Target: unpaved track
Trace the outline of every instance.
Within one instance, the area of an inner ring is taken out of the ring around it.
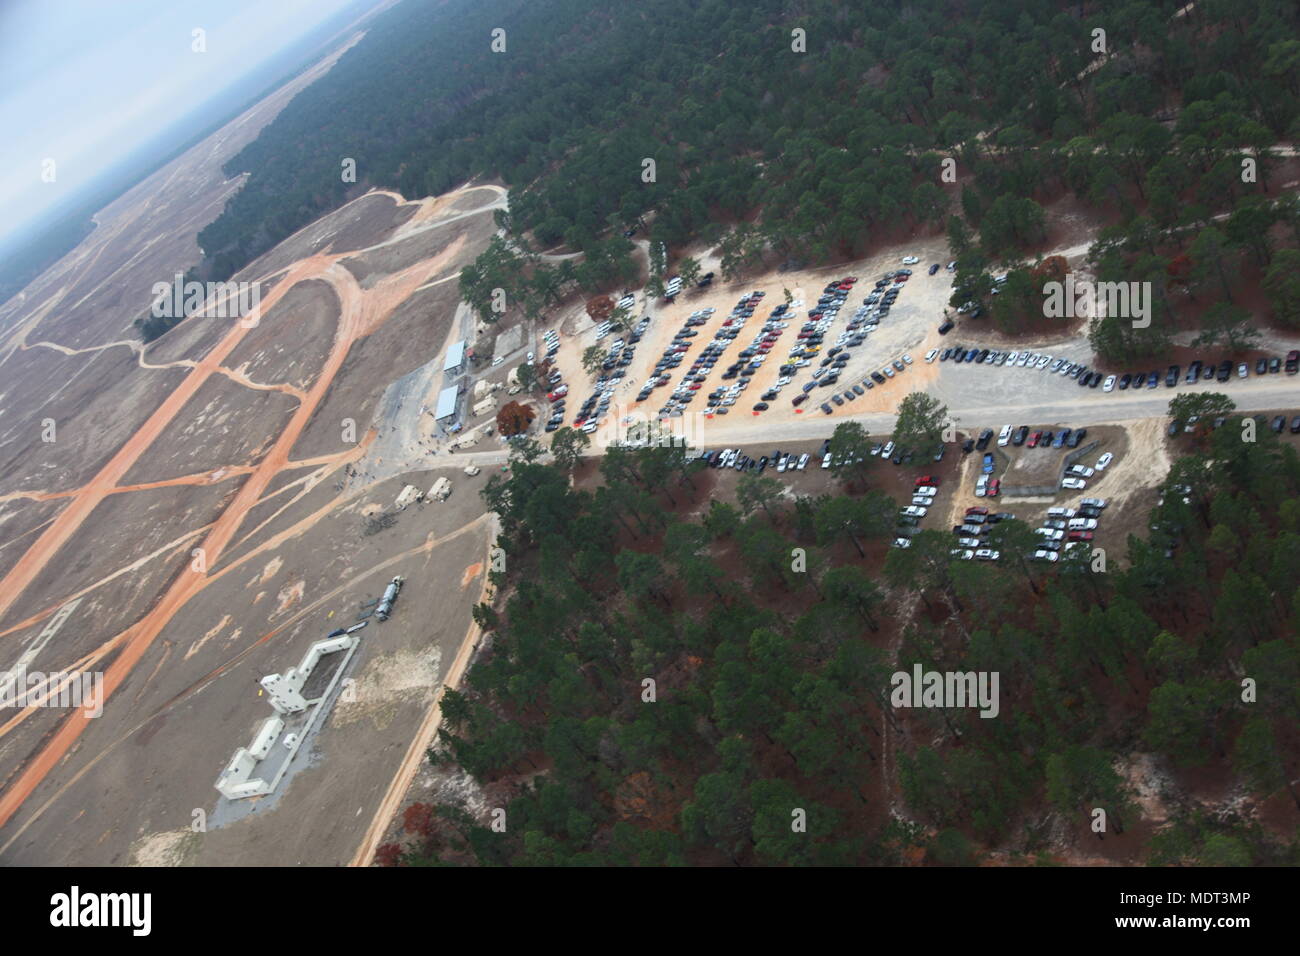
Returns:
[[[278,473],[297,464],[289,461],[289,453],[320,404],[357,338],[372,333],[398,305],[435,274],[460,246],[459,241],[433,257],[386,278],[369,290],[362,290],[349,271],[337,264],[337,260],[357,253],[316,254],[293,264],[259,307],[263,316],[297,283],[318,277],[331,284],[342,307],[332,349],[313,385],[267,455],[258,463],[201,543],[207,567],[214,566],[251,509]],[[198,362],[182,382],[88,484],[84,486],[0,582],[0,616],[5,613],[106,496],[116,491],[121,479],[212,374],[231,374],[220,365],[251,329],[238,322],[218,345]],[[188,571],[178,577],[154,607],[141,620],[103,645],[93,656],[102,657],[109,648],[121,649],[104,674],[102,706],[111,697],[174,615],[210,581],[207,573]],[[88,725],[87,709],[74,711],[0,798],[0,826],[4,826],[54,767],[59,764]],[[502,203],[499,193],[485,209]],[[483,211],[478,209],[452,218],[457,219]],[[35,709],[27,707],[20,719]]]
[[[441,698],[447,688],[458,689],[481,634],[481,626],[473,619],[443,682],[442,687],[428,711],[372,820],[350,865],[363,867],[371,865],[381,840],[407,793],[441,723]],[[486,602],[490,585],[485,563],[483,567],[479,603]],[[496,516],[492,515],[487,541],[491,543],[498,539],[499,525]],[[477,526],[477,521],[465,527]]]

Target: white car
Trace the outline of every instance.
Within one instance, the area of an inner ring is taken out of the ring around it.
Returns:
[[[1068,528],[1072,531],[1088,531],[1095,530],[1098,524],[1097,519],[1085,518],[1073,518],[1068,523]]]
[[[1011,365],[1015,365],[1021,356],[1021,353],[1014,351],[1011,352],[1006,355],[1006,364]]]
[[[821,466],[824,469],[828,469],[831,467],[832,459],[832,454],[828,452],[823,458]]]
[[[934,498],[937,494],[937,488],[933,486],[922,486],[915,488],[913,494],[929,498]]]
[[[920,495],[912,497],[911,502],[912,505],[928,507],[933,503],[931,499]]]
[[[880,456],[883,458],[889,458],[893,453],[895,449],[895,443],[892,441],[888,441],[880,451]]]
[[[915,517],[924,517],[928,512],[928,508],[914,505],[904,508],[901,512],[903,515]]]
[[[1062,530],[1043,527],[1033,529],[1035,533],[1049,540],[1059,541],[1063,538],[1065,533]]]
[[[504,357],[497,357],[492,360],[491,367],[495,367],[499,366],[504,363],[505,360]]]
[[[897,548],[904,549],[910,547],[910,539],[906,537],[899,537],[894,539],[893,546]]]
[[[919,258],[913,255],[903,257],[902,262],[905,265],[911,265],[919,263]]]
[[[1077,513],[1075,509],[1063,507],[1052,507],[1047,510],[1047,516],[1054,518],[1073,518]]]
[[[1104,509],[1107,505],[1107,500],[1098,498],[1085,498],[1081,500],[1081,505],[1092,507],[1100,509]]]
[[[975,557],[982,560],[998,560],[1000,556],[1000,552],[996,550],[984,548],[975,551]]]
[[[963,560],[972,560],[975,556],[976,552],[968,548],[964,549],[955,549],[950,552],[953,556]]]
[[[797,466],[797,470],[801,471],[805,470],[810,457],[810,454],[804,453],[799,458]]]
[[[1049,355],[1042,355],[1037,359],[1036,365],[1038,369],[1043,369],[1052,361],[1052,357]]]
[[[1000,431],[997,442],[998,446],[1003,447],[1009,444],[1013,426],[1009,425],[1005,425]]]
[[[1087,482],[1082,479],[1073,477],[1067,477],[1062,480],[1061,484],[1062,488],[1070,490],[1084,490]]]
[[[913,360],[909,353],[903,353],[902,358],[905,364],[909,365],[913,364]]]
[[[895,377],[895,372],[892,365],[883,368],[882,370],[885,375],[890,378]]]
[[[1104,392],[1112,392],[1116,383],[1117,377],[1112,374],[1105,379],[1102,387]]]
[[[1033,557],[1038,560],[1043,560],[1051,562],[1055,562],[1059,560],[1059,554],[1053,551],[1047,550],[1036,550]]]
[[[1097,462],[1095,467],[1097,471],[1105,470],[1113,460],[1114,456],[1113,453],[1107,452],[1100,457]]]
[[[1021,353],[1016,362],[1017,367],[1024,367],[1031,362],[1037,362],[1037,356],[1032,353]]]
[[[1070,466],[1070,470],[1071,474],[1084,478],[1089,478],[1093,476],[1094,470],[1085,466],[1075,464]]]
[[[928,363],[932,363],[937,355],[939,354],[939,350],[937,348],[929,350],[927,353],[924,360]]]
[[[968,548],[979,548],[982,543],[978,538],[970,537],[963,537],[958,539],[958,544]]]
[[[974,496],[982,498],[987,496],[987,485],[988,475],[980,475],[975,488]]]

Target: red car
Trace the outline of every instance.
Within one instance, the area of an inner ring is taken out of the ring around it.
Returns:
[[[994,497],[998,496],[1000,488],[1000,479],[995,478],[989,481],[987,489],[987,497]]]
[[[1093,532],[1085,531],[1070,531],[1067,536],[1067,540],[1072,541],[1078,541],[1085,542],[1093,540],[1094,536]]]
[[[938,477],[927,475],[916,479],[914,483],[915,487],[928,486],[937,486],[939,482]]]
[[[1026,446],[1032,448],[1037,446],[1042,437],[1042,431],[1034,431],[1031,435]]]
[[[965,511],[965,515],[988,515],[990,510],[984,507],[974,506],[976,507],[968,507]]]

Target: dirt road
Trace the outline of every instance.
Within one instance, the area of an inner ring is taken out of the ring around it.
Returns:
[[[376,329],[392,311],[442,268],[456,250],[449,247],[435,256],[392,275],[364,291],[338,260],[354,253],[318,254],[295,262],[261,303],[263,316],[297,283],[317,278],[330,283],[339,299],[341,312],[332,347],[311,389],[302,396],[297,410],[201,542],[205,568],[214,566],[249,512],[257,504],[271,482],[281,471],[295,466],[288,455],[328,391],[356,339]],[[77,491],[66,507],[0,581],[0,614],[5,613],[108,494],[123,491],[117,484],[213,373],[235,376],[221,364],[251,329],[237,322],[217,346],[195,364],[187,376],[90,482]],[[187,571],[175,580],[154,607],[128,630],[112,638],[92,657],[99,658],[111,647],[120,651],[104,674],[104,705],[176,613],[211,580],[205,571]],[[10,819],[53,768],[57,766],[87,727],[88,708],[71,713],[0,799],[0,827]],[[498,192],[488,206],[428,225],[427,229],[492,207],[502,200]],[[28,707],[11,725],[33,709]]]

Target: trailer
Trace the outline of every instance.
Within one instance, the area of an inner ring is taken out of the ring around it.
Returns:
[[[385,590],[375,611],[375,616],[381,621],[386,621],[390,615],[403,583],[403,577],[395,576],[390,582]]]

